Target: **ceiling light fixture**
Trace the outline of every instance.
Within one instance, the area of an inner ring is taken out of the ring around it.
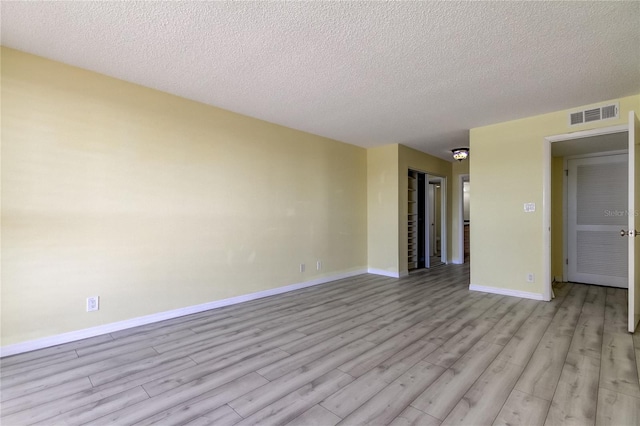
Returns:
[[[469,148],[457,148],[452,150],[453,156],[454,159],[460,161],[467,159],[469,154]]]

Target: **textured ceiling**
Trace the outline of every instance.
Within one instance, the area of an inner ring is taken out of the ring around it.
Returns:
[[[448,159],[452,147],[467,145],[470,128],[640,93],[640,2],[190,2],[2,2],[1,33],[3,45],[261,119],[365,147],[399,143]]]

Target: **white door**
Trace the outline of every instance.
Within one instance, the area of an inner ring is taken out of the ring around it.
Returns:
[[[633,334],[640,319],[640,285],[639,283],[640,273],[636,273],[636,269],[640,268],[640,251],[638,234],[635,220],[636,214],[640,214],[640,149],[638,146],[640,143],[640,124],[635,113],[632,110],[629,114],[629,144],[628,151],[629,155],[628,170],[628,210],[630,214],[628,216],[628,281],[629,285],[628,296],[628,330]]]
[[[572,282],[584,283],[626,288],[628,284],[628,242],[620,237],[620,230],[627,226],[629,218],[627,214],[628,204],[628,154],[623,154],[611,155],[568,160],[568,279]]]

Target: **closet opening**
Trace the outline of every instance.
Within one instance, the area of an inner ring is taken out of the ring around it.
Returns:
[[[408,170],[408,238],[407,242],[408,258],[408,270],[410,271],[438,266],[446,263],[446,184],[446,178],[414,170]]]

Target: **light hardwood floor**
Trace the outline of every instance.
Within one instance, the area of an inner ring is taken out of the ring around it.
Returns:
[[[398,279],[364,275],[319,286],[1,359],[1,423],[8,426],[34,424],[161,425],[334,425],[338,424],[405,425],[640,425],[640,388],[638,382],[640,338],[626,333],[626,290],[563,283],[555,287],[556,299],[549,303],[468,291],[469,275],[468,265],[440,267]]]

